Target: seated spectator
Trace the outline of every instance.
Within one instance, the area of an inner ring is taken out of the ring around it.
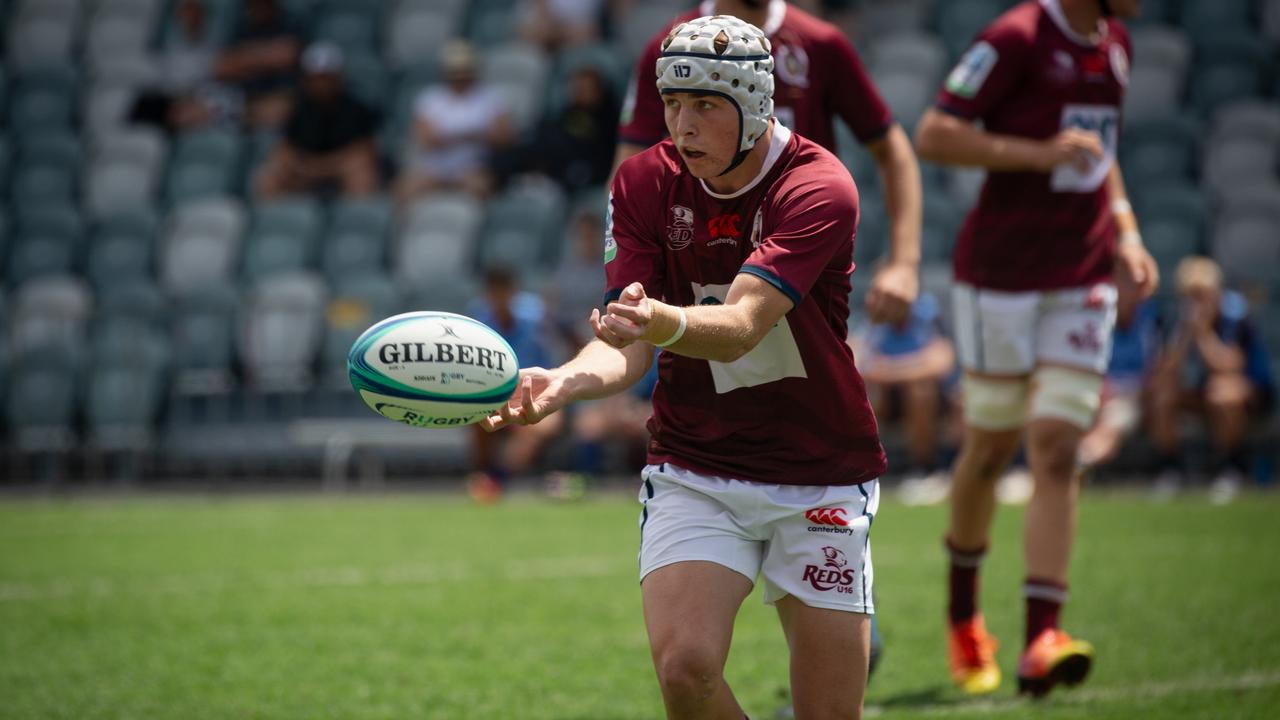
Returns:
[[[853,342],[858,369],[867,385],[868,396],[881,422],[901,419],[905,425],[907,449],[910,466],[900,487],[905,500],[917,504],[931,504],[945,500],[949,483],[946,472],[939,469],[938,440],[943,430],[944,403],[943,386],[955,373],[954,348],[941,332],[938,303],[932,295],[923,292],[913,305],[907,317],[899,325],[879,324],[870,326],[861,337]]]
[[[343,57],[340,49],[328,43],[317,43],[307,49],[302,58],[303,80],[282,137],[265,162],[259,174],[257,191],[260,198],[271,199],[292,194],[336,190],[348,197],[376,192],[378,185],[378,158],[374,137],[379,115],[347,92],[343,77]]]
[[[1111,355],[1103,388],[1100,408],[1093,427],[1082,440],[1079,450],[1079,464],[1084,467],[1095,467],[1108,463],[1118,454],[1124,442],[1140,425],[1143,415],[1142,408],[1147,401],[1149,377],[1158,359],[1164,332],[1156,299],[1141,300],[1133,283],[1122,278],[1119,282],[1116,325],[1113,332]]]
[[[245,97],[247,121],[256,127],[275,128],[280,126],[287,120],[293,89],[297,81],[297,65],[302,45],[300,33],[276,0],[246,0],[240,24],[230,45],[216,61],[216,75],[221,80],[239,87]]]
[[[535,294],[518,290],[515,274],[504,268],[491,268],[484,273],[483,294],[468,306],[466,314],[494,329],[505,338],[515,352],[521,367],[549,367],[554,364],[545,344],[547,334],[545,310],[542,300]],[[467,478],[468,493],[479,502],[494,502],[500,498],[503,485],[509,476],[528,472],[534,465],[545,446],[558,435],[563,427],[563,413],[557,413],[534,425],[512,427],[510,433],[492,434],[473,424],[473,471]]]
[[[1270,407],[1273,396],[1273,384],[1266,349],[1250,315],[1246,299],[1238,293],[1223,289],[1221,269],[1214,261],[1203,257],[1188,257],[1177,266],[1176,285],[1180,301],[1179,316],[1153,375],[1151,429],[1153,441],[1161,454],[1163,468],[1157,480],[1158,487],[1179,487],[1186,473],[1180,453],[1179,419],[1188,413],[1204,420],[1215,455],[1216,476],[1211,487],[1211,500],[1217,503],[1230,502],[1238,492],[1249,469],[1245,443],[1249,421],[1263,415]]]
[[[576,214],[571,222],[564,255],[544,293],[549,310],[548,314],[559,337],[569,352],[575,352],[585,345],[593,336],[587,321],[592,310],[601,306],[605,291],[603,269],[604,228],[600,213],[584,208]]]
[[[554,54],[567,47],[591,44],[598,39],[604,0],[524,0],[521,15],[522,36],[526,41]]]
[[[608,179],[614,157],[619,109],[610,86],[597,69],[585,66],[574,71],[568,78],[566,105],[559,113],[544,120],[539,127],[530,154],[532,169],[551,177],[571,193],[590,187],[603,185]]]
[[[131,122],[155,125],[174,133],[211,126],[238,127],[242,116],[243,98],[237,89],[217,82],[214,77],[214,64],[220,49],[209,28],[207,8],[203,0],[182,0],[175,7],[176,31],[168,36],[156,59],[160,72],[159,85],[142,91],[134,101],[129,114]]]
[[[447,83],[428,87],[415,101],[411,153],[397,183],[397,195],[404,204],[419,196],[440,189],[460,189],[480,197],[487,196],[493,184],[490,162],[493,151],[507,144],[511,140],[512,124],[502,96],[498,91],[478,82],[476,59],[471,46],[460,40],[447,44],[441,56]]]

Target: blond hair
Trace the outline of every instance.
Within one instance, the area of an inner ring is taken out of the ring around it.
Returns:
[[[1179,263],[1176,273],[1176,280],[1177,288],[1180,293],[1185,293],[1197,288],[1202,288],[1216,291],[1222,289],[1222,272],[1219,265],[1213,260],[1207,257],[1199,256],[1190,256],[1185,258]]]

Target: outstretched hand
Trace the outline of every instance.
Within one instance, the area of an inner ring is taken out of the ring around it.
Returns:
[[[480,421],[478,425],[489,433],[510,425],[533,425],[564,407],[570,400],[568,391],[562,378],[554,372],[541,368],[521,369],[516,390],[508,401],[501,406],[496,413]]]

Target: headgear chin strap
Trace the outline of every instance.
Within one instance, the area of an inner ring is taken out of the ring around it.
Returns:
[[[1099,3],[1102,15],[1105,17],[1111,17],[1113,13],[1109,0],[1099,0]]]

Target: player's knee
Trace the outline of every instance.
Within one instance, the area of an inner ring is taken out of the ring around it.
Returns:
[[[1101,376],[1087,371],[1056,367],[1041,367],[1033,375],[1030,411],[1032,419],[1056,419],[1066,422],[1086,431],[1092,426],[1099,407],[1103,380]]]
[[[669,698],[677,698],[686,703],[697,703],[709,698],[714,694],[722,680],[723,667],[721,661],[713,653],[694,647],[685,646],[664,650],[656,660],[656,670],[663,694]]]
[[[993,379],[966,375],[963,381],[964,413],[966,423],[973,427],[990,431],[1012,430],[1020,427],[1026,422],[1028,382],[1022,379]]]
[[[1079,440],[1077,436],[1071,433],[1033,432],[1028,436],[1028,449],[1033,464],[1040,472],[1036,473],[1037,481],[1047,480],[1052,481],[1074,479],[1078,457]]]

